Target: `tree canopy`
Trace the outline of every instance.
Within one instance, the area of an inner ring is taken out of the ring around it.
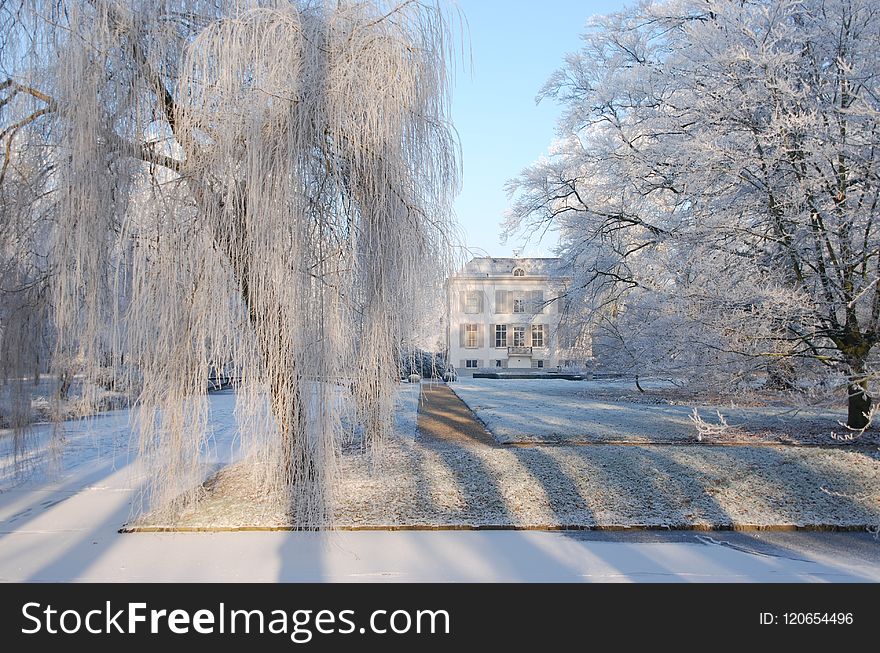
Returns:
[[[779,372],[780,366],[840,370],[849,375],[849,426],[862,429],[870,418],[870,355],[880,336],[880,271],[878,107],[880,12],[871,0],[672,0],[645,3],[591,22],[582,46],[549,81],[539,96],[557,99],[565,108],[553,151],[509,184],[516,199],[506,227],[509,234],[551,226],[559,230],[562,253],[575,280],[569,303],[585,316],[630,368],[702,378],[745,378],[760,369]]]

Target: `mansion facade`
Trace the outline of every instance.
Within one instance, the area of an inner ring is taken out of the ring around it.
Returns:
[[[447,360],[459,373],[482,369],[521,368],[555,370],[568,362],[560,342],[561,297],[569,280],[559,274],[559,258],[504,258],[482,257],[472,259],[461,271],[451,277],[447,286],[448,297]]]

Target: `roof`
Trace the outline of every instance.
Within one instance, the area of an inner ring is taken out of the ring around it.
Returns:
[[[530,258],[516,257],[510,258],[478,257],[470,260],[455,276],[501,276],[512,275],[515,268],[522,268],[527,276],[542,276],[557,277],[561,276],[561,258]]]

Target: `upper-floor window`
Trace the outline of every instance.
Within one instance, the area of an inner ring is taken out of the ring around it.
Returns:
[[[465,347],[470,348],[476,348],[478,345],[478,325],[474,324],[466,324],[465,327]]]
[[[507,347],[507,325],[500,324],[495,326],[495,347]]]
[[[513,313],[525,313],[526,309],[525,300],[522,298],[513,298]]]
[[[513,276],[516,277],[521,277],[525,276],[525,271],[521,268],[515,268],[513,271]]]
[[[512,346],[517,347],[522,347],[526,346],[525,338],[526,332],[525,326],[513,326],[513,339]]]
[[[482,295],[481,291],[467,291],[465,299],[465,312],[468,314],[477,314],[482,312]]]
[[[531,343],[533,347],[545,347],[545,339],[544,324],[537,324],[531,326]]]

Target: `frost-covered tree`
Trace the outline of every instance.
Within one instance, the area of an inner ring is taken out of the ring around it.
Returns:
[[[695,374],[715,361],[723,372],[745,371],[758,360],[777,379],[800,360],[843,370],[849,377],[848,426],[864,428],[871,410],[869,357],[880,336],[880,226],[877,202],[880,189],[880,96],[880,12],[872,0],[675,0],[644,4],[591,22],[582,46],[549,81],[540,97],[556,97],[565,107],[556,148],[510,184],[516,199],[507,227],[509,233],[552,225],[561,232],[561,250],[576,280],[573,295],[596,308],[599,321],[616,320],[624,341],[629,337],[628,314],[643,333],[651,328],[650,316],[657,318],[654,345],[676,349],[654,357],[659,364],[675,358]],[[650,341],[642,339],[638,356],[648,355]]]
[[[333,478],[335,455],[345,434],[362,429],[367,447],[380,442],[392,426],[400,343],[408,342],[418,297],[447,268],[451,196],[458,182],[456,145],[448,120],[448,25],[440,6],[429,2],[368,0],[24,0],[4,3],[0,13],[5,35],[0,43],[0,136],[3,148],[4,280],[7,268],[29,269],[12,246],[40,216],[41,263],[55,335],[55,361],[78,360],[87,376],[99,363],[120,369],[137,389],[140,450],[152,464],[151,498],[156,506],[192,500],[202,478],[208,409],[205,387],[211,369],[227,369],[240,379],[237,414],[242,427],[242,447],[254,458],[267,490],[289,505],[298,524],[315,525],[325,517],[325,490]],[[17,346],[33,335],[28,322],[6,319],[21,293],[4,285],[1,293],[3,347]],[[23,361],[7,378],[31,374]],[[16,276],[22,288],[30,277]]]
[[[0,185],[0,292],[4,296],[0,306],[0,376],[8,381],[0,384],[0,428],[16,427],[15,451],[20,451],[24,442],[21,429],[31,418],[31,386],[47,371],[51,349],[49,270],[46,257],[46,239],[49,225],[41,214],[38,202],[32,202],[35,193],[42,190],[46,180],[45,163],[38,151],[34,160],[19,159],[15,169],[25,171],[28,182],[16,175],[9,175],[6,182]],[[27,206],[24,211],[16,208]]]

